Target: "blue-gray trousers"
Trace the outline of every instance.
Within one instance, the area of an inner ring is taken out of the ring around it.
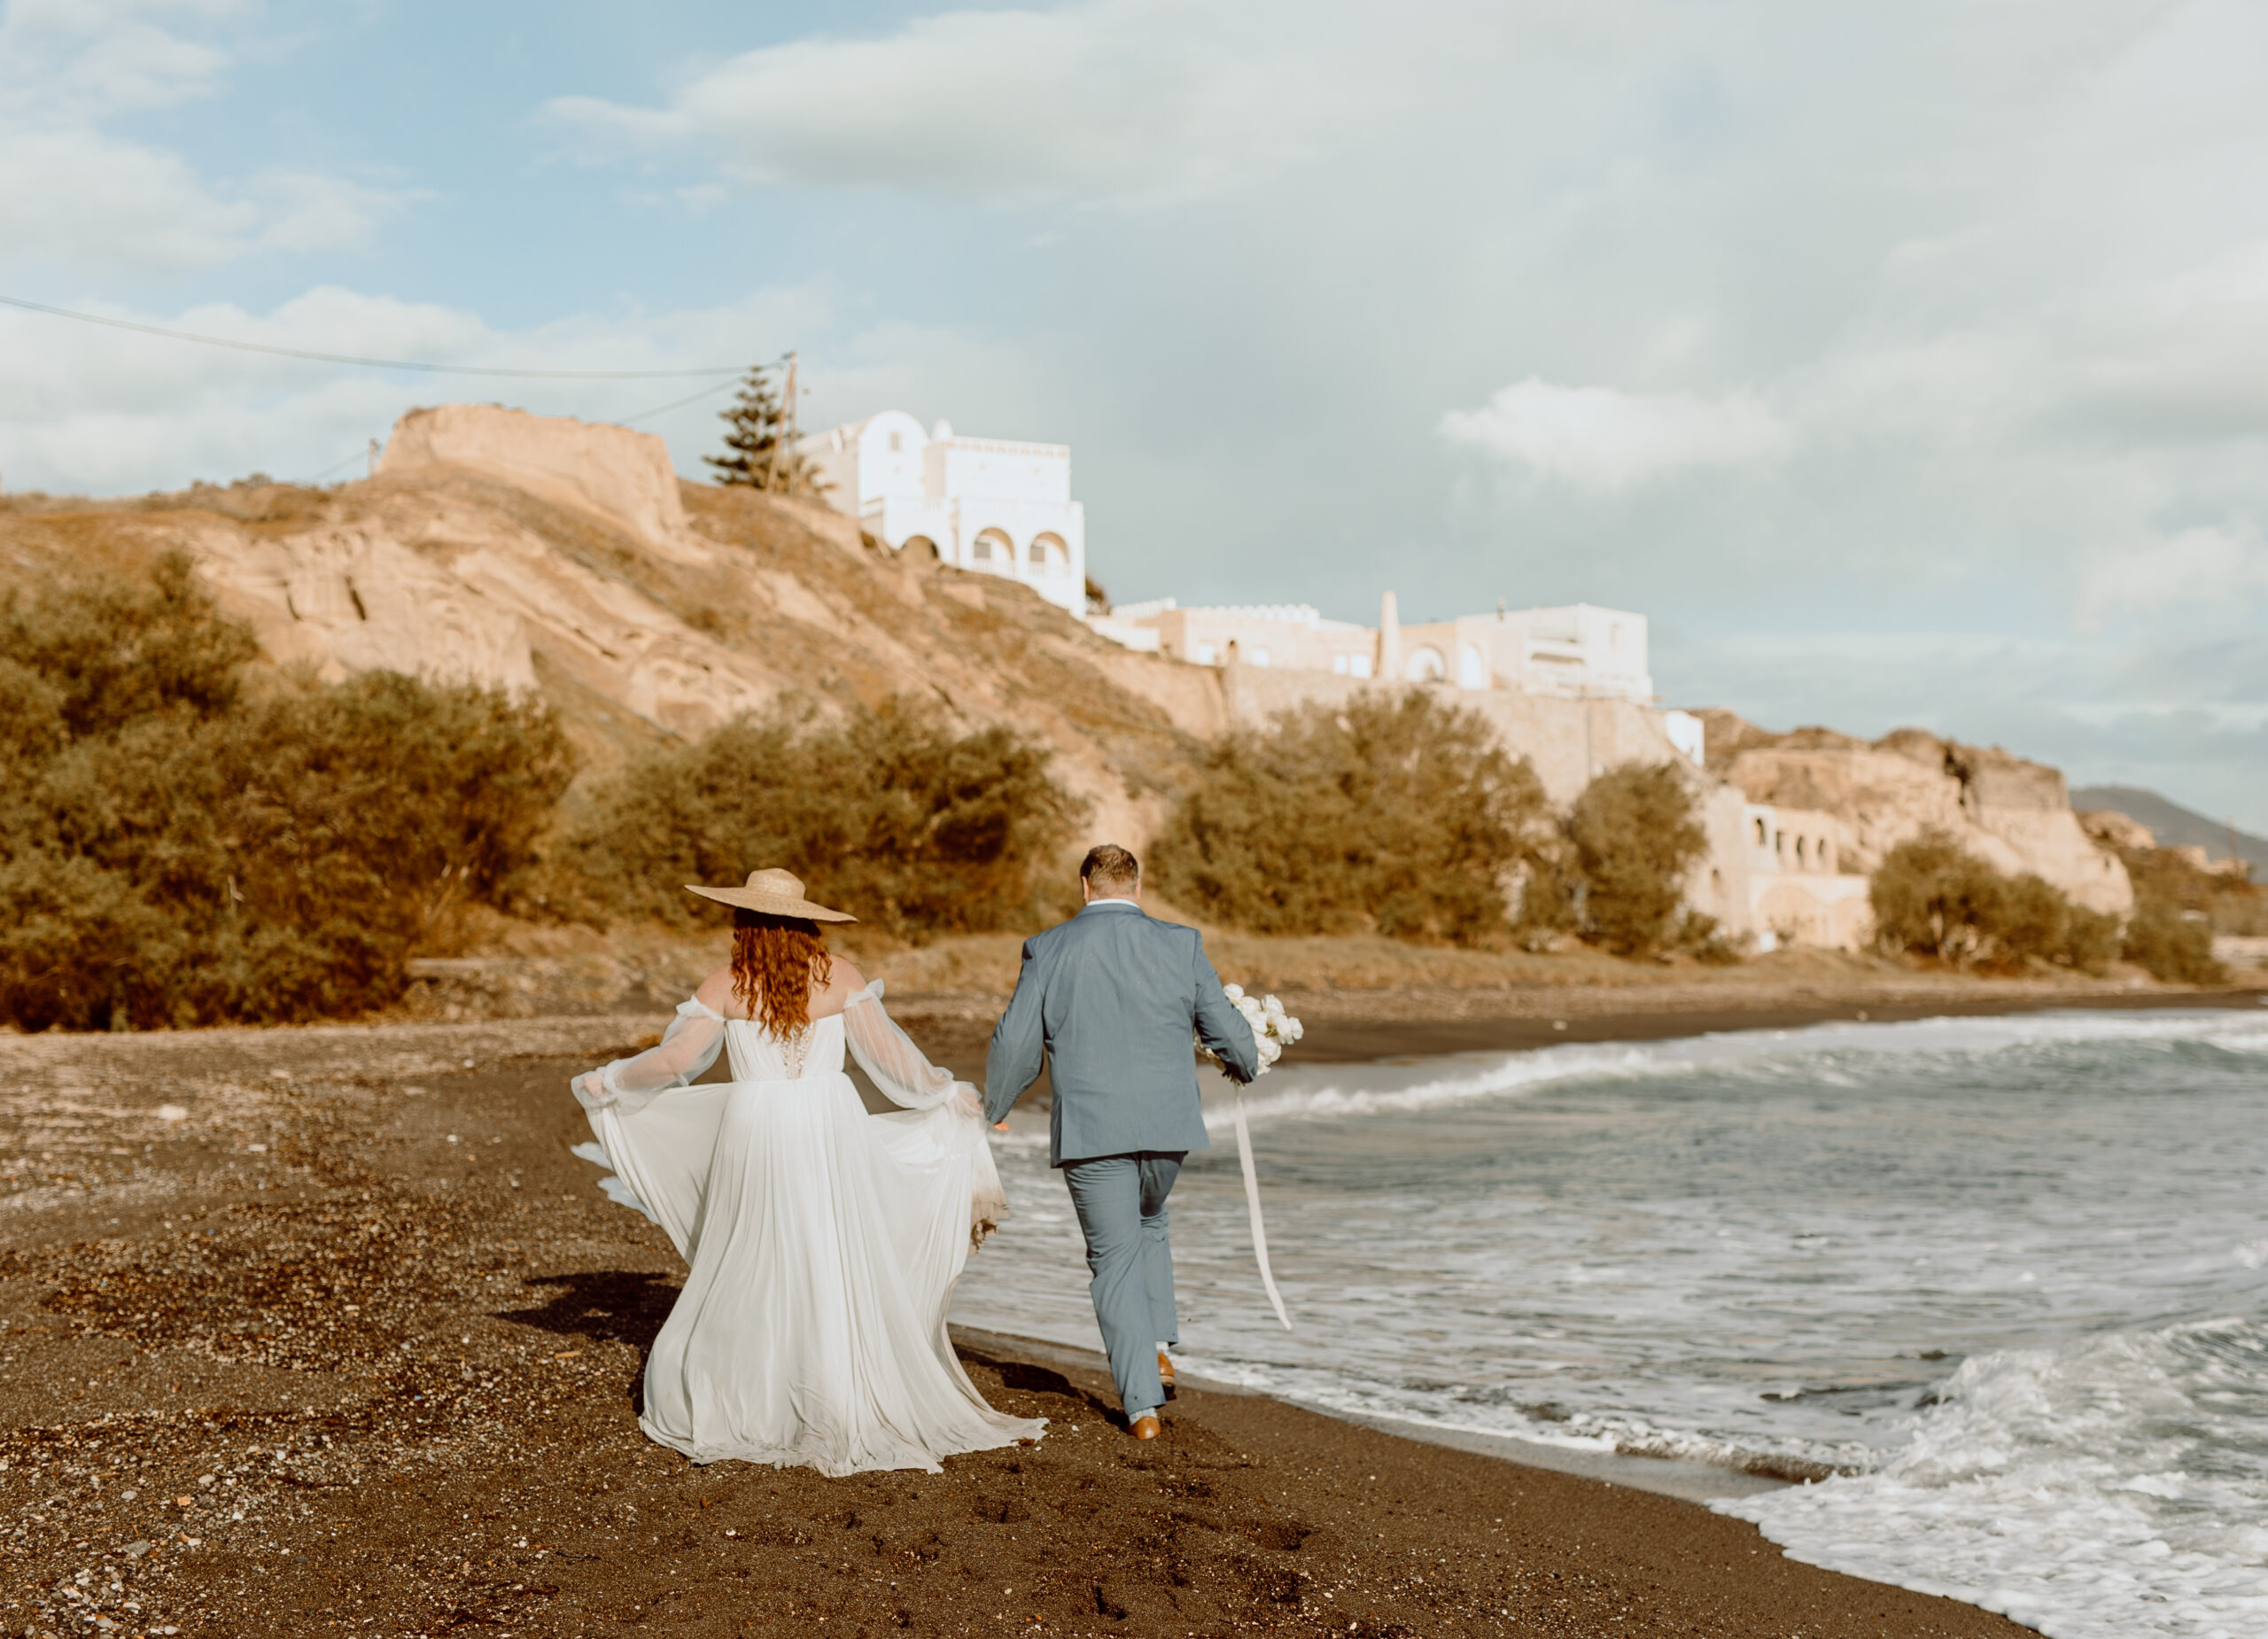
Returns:
[[[1085,1239],[1094,1308],[1122,1407],[1130,1421],[1162,1406],[1164,1396],[1156,1361],[1157,1344],[1178,1342],[1166,1201],[1186,1152],[1143,1152],[1067,1162],[1061,1169]]]

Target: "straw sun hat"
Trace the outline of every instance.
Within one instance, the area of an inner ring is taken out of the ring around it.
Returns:
[[[687,890],[724,905],[770,915],[830,922],[856,922],[856,917],[809,901],[804,897],[804,882],[783,868],[757,870],[749,875],[743,887],[715,887],[685,884]]]

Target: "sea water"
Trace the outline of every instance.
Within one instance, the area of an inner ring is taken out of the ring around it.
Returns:
[[[1224,1089],[1208,1094],[1216,1148],[1192,1154],[1171,1200],[1187,1366],[1325,1410],[1720,1464],[1814,1481],[1720,1503],[1805,1561],[2000,1611],[2058,1639],[2268,1635],[2268,1011],[2070,1014],[1859,1025],[1353,1066],[1285,1066],[1247,1094],[1274,1264],[1295,1329],[1278,1326],[1255,1276]],[[1015,1216],[969,1265],[953,1309],[964,1324],[1095,1347],[1080,1239],[1037,1119],[996,1141]]]

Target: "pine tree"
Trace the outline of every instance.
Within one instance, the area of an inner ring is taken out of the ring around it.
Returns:
[[[751,366],[734,404],[718,414],[728,428],[724,439],[726,454],[703,457],[717,471],[718,482],[796,494],[816,495],[823,485],[806,459],[791,448],[789,419],[765,366]]]

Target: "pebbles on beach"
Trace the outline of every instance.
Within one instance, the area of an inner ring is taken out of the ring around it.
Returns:
[[[824,1480],[808,1472],[691,1465],[638,1434],[633,1405],[641,1355],[675,1293],[677,1265],[657,1231],[604,1201],[568,1146],[583,1136],[564,1076],[612,1052],[622,1027],[577,1023],[0,1040],[0,1634],[605,1633],[649,1626],[695,1634],[930,1633],[1753,1634],[1765,1616],[1812,1635],[2012,1634],[1982,1612],[1833,1577],[1780,1560],[1745,1527],[1684,1505],[1394,1440],[1262,1400],[1184,1394],[1159,1446],[1138,1447],[1114,1428],[1099,1378],[1008,1356],[971,1355],[970,1374],[995,1404],[1054,1421],[1044,1443],[952,1460],[944,1471]]]

